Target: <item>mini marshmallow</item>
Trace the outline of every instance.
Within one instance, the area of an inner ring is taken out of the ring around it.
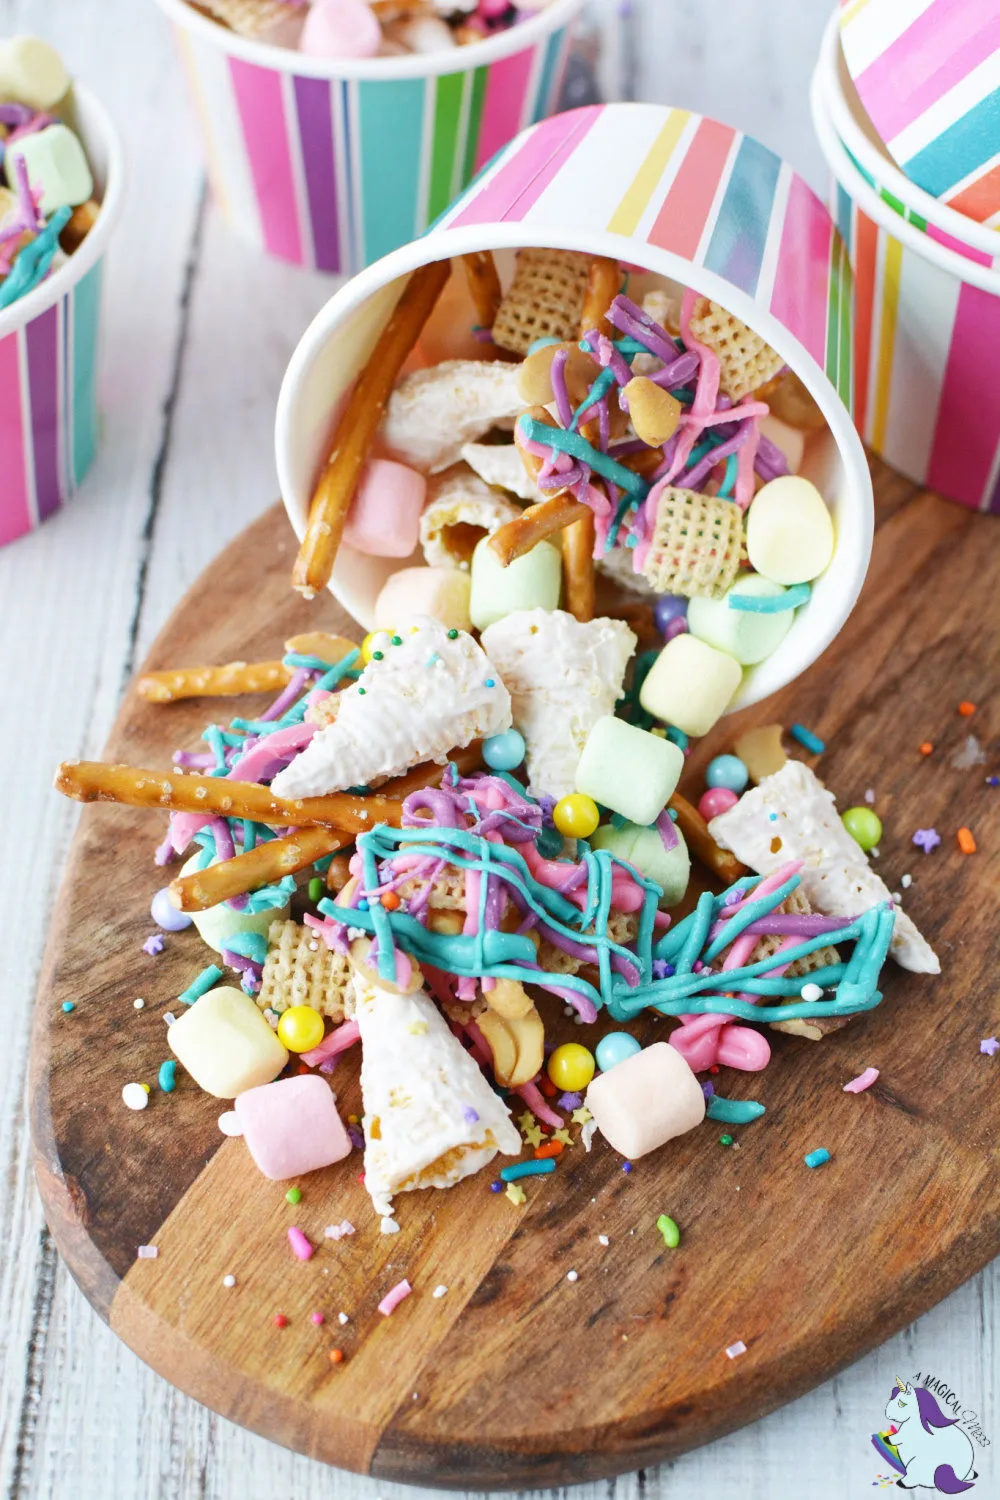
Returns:
[[[668,850],[658,828],[641,826],[630,822],[619,828],[612,824],[600,826],[589,841],[593,848],[605,850],[634,866],[639,873],[659,885],[663,892],[658,904],[665,909],[676,906],[684,897],[689,883],[691,863],[687,845],[679,829],[673,824],[676,843]]]
[[[515,611],[536,609],[553,610],[558,607],[561,587],[562,561],[560,550],[544,540],[505,568],[491,547],[489,539],[485,538],[475,547],[471,567],[470,617],[474,626],[481,631]]]
[[[446,627],[467,631],[471,628],[469,609],[471,583],[469,573],[449,567],[413,567],[397,571],[388,578],[376,601],[374,612],[376,629],[393,629],[398,621],[416,615],[429,616]]]
[[[660,1041],[625,1059],[608,1071],[597,1076],[588,1087],[585,1100],[599,1130],[613,1150],[631,1160],[638,1159],[697,1126],[705,1117],[706,1107],[705,1098],[696,1076],[682,1056],[666,1042]]]
[[[782,642],[794,622],[795,609],[788,609],[770,613],[756,613],[731,607],[729,601],[732,596],[773,597],[785,594],[785,588],[757,574],[750,573],[738,578],[722,599],[692,598],[687,613],[688,629],[693,636],[730,656],[743,665],[757,664],[772,654]]]
[[[337,1110],[334,1096],[326,1080],[315,1073],[282,1079],[247,1090],[236,1097],[234,1109],[242,1133],[255,1163],[264,1176],[272,1180],[292,1178],[330,1165],[346,1157],[352,1149],[350,1140]]]
[[[219,954],[227,946],[226,938],[253,932],[267,937],[271,924],[276,920],[288,919],[290,907],[287,899],[283,905],[256,912],[237,910],[222,902],[208,908],[190,913],[190,917],[203,942]],[[186,862],[180,872],[181,876],[193,874],[198,868],[200,852]]]
[[[252,999],[241,990],[233,987],[220,987],[207,992],[168,1027],[167,1045],[201,1089],[217,1098],[234,1099],[245,1091],[272,1082],[288,1062],[288,1054]]]
[[[683,753],[676,744],[609,715],[597,720],[589,732],[576,772],[575,789],[639,825],[649,825],[659,816],[676,787],[684,765]]]
[[[65,125],[57,123],[20,138],[7,148],[4,164],[8,183],[13,187],[16,181],[15,164],[19,158],[25,162],[31,187],[35,190],[41,189],[40,212],[47,217],[63,206],[75,207],[88,201],[93,195],[94,183],[84,150],[77,136]]]
[[[819,491],[809,480],[797,475],[788,475],[769,481],[756,495],[747,513],[746,532],[747,552],[752,566],[765,577],[777,583],[789,585],[810,581],[822,573],[832,559],[835,543],[833,519]]]
[[[734,658],[705,643],[688,632],[675,637],[664,647],[644,681],[640,693],[640,705],[657,719],[674,726],[691,736],[703,736],[710,730],[725,711],[742,680],[741,666]]]
[[[344,531],[344,541],[358,551],[375,556],[408,558],[417,547],[421,512],[426,498],[427,484],[424,476],[409,466],[385,459],[372,459],[366,465],[351,504]]]
[[[47,43],[38,38],[27,36],[17,36],[0,41],[0,102],[18,102],[38,111],[49,111],[63,98],[70,86],[70,78],[58,53]]]
[[[382,43],[382,29],[378,18],[364,0],[314,0],[308,10],[299,41],[299,49],[309,56],[341,59],[370,57],[378,53]]]

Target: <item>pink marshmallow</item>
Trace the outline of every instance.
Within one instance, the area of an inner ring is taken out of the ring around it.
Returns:
[[[332,1092],[324,1079],[316,1075],[298,1075],[247,1090],[236,1097],[234,1111],[253,1159],[263,1175],[274,1181],[296,1177],[332,1164],[350,1154],[351,1143],[337,1110]]]
[[[335,58],[354,58],[374,56],[379,52],[382,42],[382,30],[378,19],[365,0],[313,0],[306,17],[299,41],[299,49],[306,55]]]
[[[352,503],[344,531],[344,540],[356,550],[375,556],[407,558],[415,551],[419,537],[419,519],[426,497],[426,478],[414,469],[391,460],[373,459],[366,465]]]
[[[680,1053],[665,1042],[656,1042],[596,1077],[588,1087],[585,1101],[601,1133],[615,1151],[631,1160],[638,1159],[701,1123],[705,1117],[706,1105],[701,1085]]]

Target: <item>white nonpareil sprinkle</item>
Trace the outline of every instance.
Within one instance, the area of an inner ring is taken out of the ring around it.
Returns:
[[[364,929],[362,929],[355,927],[348,927],[347,932],[347,940],[352,941],[364,937],[367,935]]]
[[[906,873],[901,876],[901,885],[903,889],[908,889],[912,883],[912,875]]]
[[[140,1082],[130,1082],[123,1087],[121,1095],[123,1102],[129,1110],[142,1111],[149,1105],[149,1094],[147,1090]]]
[[[434,1288],[432,1295],[434,1299],[439,1299],[445,1296],[449,1290],[447,1286],[443,1284],[440,1284]]]
[[[169,1026],[175,1024],[176,1018],[172,1012],[166,1012],[163,1018],[164,1022]]]
[[[599,1242],[602,1246],[607,1247],[610,1243],[610,1238],[606,1235],[602,1234],[598,1236]]]
[[[874,804],[875,800],[875,794],[874,789],[870,788],[865,791],[864,798],[865,802],[870,805]]]
[[[348,1325],[349,1319],[347,1314],[342,1311],[338,1313],[338,1323],[342,1326]]]
[[[574,1283],[579,1279],[578,1274],[575,1270],[570,1270],[566,1276],[567,1281]]]
[[[139,1245],[137,1255],[139,1259],[156,1259],[158,1256],[158,1249],[155,1245]]]
[[[891,899],[893,903],[897,905],[901,904],[902,898],[901,893],[897,891],[891,893]]]
[[[804,1001],[811,1002],[815,1002],[821,1000],[823,995],[823,991],[821,987],[814,983],[807,983],[802,986],[800,993],[801,997]]]
[[[872,859],[878,859],[880,856],[880,850],[877,846],[873,846],[868,852]]]
[[[226,1274],[223,1279],[223,1286],[230,1289],[236,1285],[236,1277],[231,1274]]]
[[[731,1345],[726,1348],[725,1353],[730,1359],[734,1359],[747,1352],[747,1347],[744,1342],[740,1340]]]
[[[400,1229],[399,1223],[390,1216],[384,1216],[380,1222],[380,1230],[383,1235],[389,1235],[398,1233]]]
[[[142,1010],[145,1006],[145,1001],[142,997],[134,999],[133,1004],[133,1008],[137,1010]]]

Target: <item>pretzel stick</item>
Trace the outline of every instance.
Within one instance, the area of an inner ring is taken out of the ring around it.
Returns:
[[[359,376],[339,422],[327,461],[314,492],[306,530],[293,570],[292,585],[308,600],[324,588],[330,579],[348,513],[357,485],[400,369],[413,348],[450,275],[450,261],[440,261],[417,269],[412,275],[368,361]]]
[[[230,696],[277,691],[291,680],[292,672],[280,660],[256,663],[232,662],[222,666],[206,666],[151,672],[140,677],[136,685],[139,696],[149,702],[166,703],[204,696]]]
[[[499,528],[490,538],[490,546],[505,567],[531,550],[536,544],[577,521],[584,520],[592,514],[587,506],[567,496],[558,496],[528,507],[519,517]]]
[[[293,800],[276,797],[265,785],[193,774],[164,773],[129,766],[80,761],[62,763],[56,773],[54,787],[65,795],[81,802],[107,801],[143,808],[164,808],[168,810],[248,819],[278,826],[320,825],[356,833],[383,821],[398,826],[402,805],[396,800],[377,795],[366,797],[343,793]]]
[[[190,875],[177,877],[169,887],[171,901],[182,911],[203,910],[235,896],[259,889],[312,864],[319,859],[353,843],[353,835],[334,829],[318,827],[300,829],[295,833],[257,845],[254,849]],[[444,768],[436,763],[426,763],[386,784],[386,788],[399,802],[412,792],[440,782]],[[481,741],[450,755],[463,775],[481,764]]]
[[[492,251],[486,250],[463,255],[462,260],[465,269],[469,291],[475,306],[478,323],[482,329],[491,330],[502,300],[502,290]]]
[[[604,257],[595,257],[590,262],[587,285],[580,323],[580,338],[595,329],[606,336],[613,336],[613,331],[607,321],[606,315],[614,298],[618,295],[621,282],[621,271],[617,260]]]
[[[709,832],[707,824],[696,808],[676,791],[671,797],[668,804],[677,814],[677,825],[691,849],[701,862],[726,885],[730,885],[748,873],[747,868],[736,859],[731,853],[720,848]]]
[[[315,657],[332,665],[336,665],[353,651],[359,649],[356,642],[321,631],[314,631],[293,636],[285,642],[285,652]]]
[[[588,507],[583,507],[586,513],[563,530],[561,536],[563,560],[563,607],[581,621],[590,621],[594,618],[595,598],[595,574],[593,554],[595,542],[595,527],[593,514]]]

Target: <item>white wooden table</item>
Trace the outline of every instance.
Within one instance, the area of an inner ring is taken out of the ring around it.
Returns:
[[[104,441],[97,466],[72,506],[41,532],[0,552],[0,668],[4,685],[0,771],[5,789],[0,891],[5,1029],[0,1064],[0,1489],[11,1500],[290,1500],[396,1500],[397,1487],[325,1469],[219,1419],[151,1374],[98,1320],[61,1266],[44,1226],[30,1171],[24,1095],[31,1005],[48,921],[76,813],[48,788],[59,758],[98,754],[127,679],[178,597],[227,540],[273,501],[272,417],[281,374],[301,331],[332,290],[328,280],[260,259],[233,241],[206,200],[186,103],[165,26],[150,0],[0,0],[0,35],[26,30],[49,38],[110,107],[127,136],[131,180],[127,212],[112,251],[106,310],[103,381]],[[581,1499],[711,1495],[721,1500],[836,1500],[869,1494],[879,1465],[870,1446],[895,1374],[934,1370],[980,1413],[985,1430],[1000,1439],[994,1396],[998,1363],[994,1324],[999,1282],[995,1266],[877,1352],[806,1397],[754,1426],[668,1466],[579,1491]],[[808,122],[807,80],[828,7],[827,0],[637,0],[615,12],[607,2],[601,81],[609,92],[690,106],[752,131],[791,160],[822,191],[825,173]],[[997,1494],[1000,1466],[988,1461],[977,1494]]]

